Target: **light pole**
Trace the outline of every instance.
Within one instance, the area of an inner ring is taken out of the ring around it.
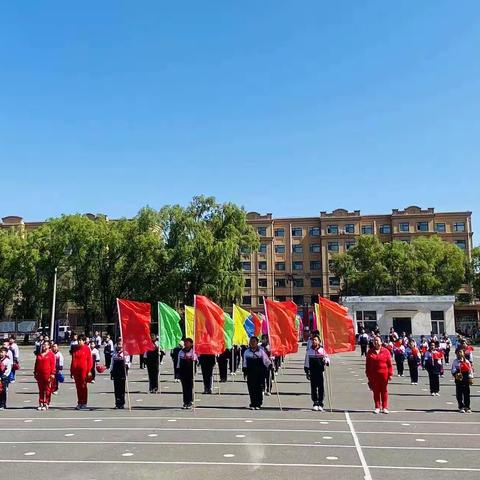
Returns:
[[[50,329],[50,341],[53,341],[54,333],[55,310],[56,306],[56,296],[57,276],[57,272],[58,268],[56,267],[55,266],[54,275],[53,295],[52,304],[52,311]]]

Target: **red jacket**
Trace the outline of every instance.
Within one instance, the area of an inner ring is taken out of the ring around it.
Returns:
[[[72,360],[70,370],[73,376],[77,375],[86,376],[93,366],[92,354],[90,349],[85,343],[82,347],[78,346],[75,349],[72,353]]]
[[[51,375],[55,375],[56,371],[56,367],[55,356],[52,351],[49,351],[45,354],[41,354],[37,355],[34,368],[34,374],[39,377],[46,378],[50,377]]]
[[[382,346],[378,354],[373,347],[367,352],[366,361],[366,375],[370,381],[374,380],[379,377],[385,379],[393,376],[393,368],[392,364],[391,355],[389,350]]]

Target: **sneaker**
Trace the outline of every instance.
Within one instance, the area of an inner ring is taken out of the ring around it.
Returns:
[[[435,396],[436,395],[433,391],[431,394],[431,396]]]
[[[316,405],[314,405],[312,409],[314,411],[318,411],[319,409],[320,408]]]
[[[253,410],[256,408],[250,405],[248,408],[249,410]]]
[[[465,409],[461,408],[459,409],[459,413],[465,413]]]
[[[253,408],[256,410],[260,410],[262,408],[258,406],[258,407]]]
[[[54,395],[58,395],[58,391],[55,391],[51,393]]]
[[[388,409],[386,408],[384,408],[383,411],[384,414],[389,414],[390,413]]]
[[[95,380],[91,380],[90,384],[91,382],[91,384],[95,384]]]
[[[436,396],[440,396],[439,392],[436,392],[435,394]]]
[[[43,406],[41,405],[40,404],[37,408],[37,411],[42,411],[43,410]]]
[[[377,414],[381,413],[380,412],[380,409],[379,408],[375,408],[374,412],[372,413]]]
[[[86,404],[80,406],[80,410],[90,410]]]
[[[266,392],[265,395],[267,396],[271,396],[271,392]]]
[[[11,380],[10,383],[11,384],[15,383],[15,380]]]
[[[472,413],[472,410],[469,408],[468,408],[464,411],[467,413]]]
[[[44,409],[47,410],[49,409],[49,404],[44,404]]]
[[[42,411],[46,411],[47,410],[47,406],[45,405],[44,404],[41,408]]]
[[[6,407],[1,406],[0,408],[0,412],[1,411],[5,410]]]
[[[81,410],[81,405],[77,405],[75,408],[75,410]]]
[[[318,406],[318,411],[323,412],[324,410],[322,406]]]

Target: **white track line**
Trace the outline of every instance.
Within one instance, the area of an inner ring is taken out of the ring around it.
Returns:
[[[359,458],[364,472],[364,480],[372,480],[372,479],[368,465],[363,454],[362,448],[361,446],[348,412],[345,412],[346,421],[349,426],[354,442],[357,452]]]
[[[312,433],[350,433],[350,430],[324,430],[302,429],[269,429],[247,428],[190,428],[146,427],[73,427],[61,427],[59,428],[8,428],[8,432],[35,431],[102,431],[176,431],[180,432],[185,431],[218,432],[218,431],[229,432],[238,432],[242,431],[249,432],[279,432]],[[415,435],[423,435],[420,433],[415,433]]]

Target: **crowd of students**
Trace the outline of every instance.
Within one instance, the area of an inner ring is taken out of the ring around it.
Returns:
[[[358,334],[361,355],[366,357],[365,371],[375,404],[374,413],[388,413],[388,384],[394,375],[393,368],[395,363],[398,376],[403,377],[407,363],[412,386],[418,384],[419,369],[424,369],[428,375],[431,396],[438,396],[440,391],[440,379],[445,373],[445,366],[449,365],[452,343],[446,335],[439,339],[432,333],[429,339],[422,336],[418,344],[411,335],[397,334],[392,327],[388,336],[382,339],[377,330],[369,334],[362,330]],[[194,377],[199,365],[203,381],[203,394],[213,394],[213,368],[218,365],[220,382],[227,382],[229,369],[231,375],[236,375],[240,363],[250,398],[249,408],[255,410],[262,408],[264,396],[271,395],[273,381],[284,359],[272,356],[267,336],[263,335],[260,339],[251,336],[248,346],[236,346],[220,355],[196,355],[192,338],[186,338],[170,351],[173,367],[174,382],[181,382],[183,395],[183,409],[192,409],[194,400]],[[97,331],[91,339],[81,335],[73,335],[70,344],[70,377],[74,380],[77,394],[77,410],[88,409],[88,384],[95,383],[96,372],[109,371],[113,386],[116,410],[125,408],[126,381],[133,358],[124,352],[121,338],[114,344],[110,336],[102,338]],[[33,373],[38,385],[39,395],[38,410],[46,410],[50,407],[52,395],[58,394],[59,386],[64,380],[64,358],[57,344],[50,342],[47,337],[41,336],[36,341],[34,350],[35,360]],[[318,331],[313,331],[307,342],[304,365],[305,376],[310,383],[313,411],[323,411],[325,391],[324,384],[324,374],[331,361],[325,351]],[[473,382],[473,348],[462,338],[458,338],[455,350],[455,358],[449,367],[455,382],[459,412],[470,413],[470,386]],[[20,352],[13,336],[0,347],[0,409],[6,408],[8,386],[15,382],[15,373],[20,365]],[[149,393],[158,393],[160,368],[165,354],[159,347],[158,337],[151,335],[155,348],[140,355],[141,363],[140,368],[146,367],[149,381]],[[100,352],[103,348],[104,364],[102,364]]]

